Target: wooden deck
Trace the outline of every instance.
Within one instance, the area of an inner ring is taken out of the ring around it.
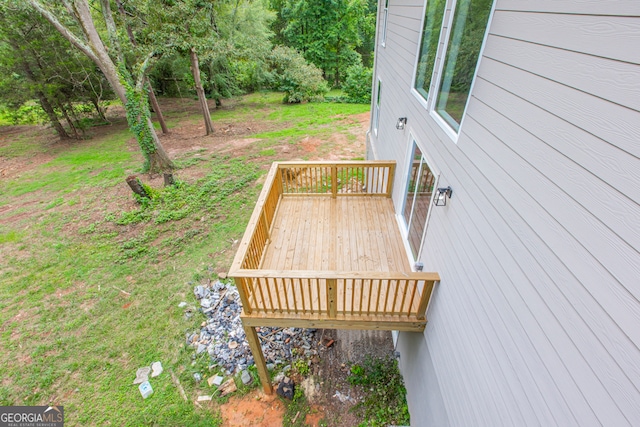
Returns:
[[[393,205],[390,198],[345,196],[340,198],[304,196],[281,198],[272,227],[271,236],[261,268],[269,270],[304,270],[325,271],[329,270],[383,272],[403,271],[407,273],[411,270],[394,215]]]
[[[415,273],[411,270],[396,220],[393,204],[390,196],[395,164],[391,162],[341,162],[337,163],[279,163],[272,166],[229,275],[235,278],[243,303],[243,320],[246,325],[317,327],[333,327],[363,329],[423,330],[426,324],[425,313],[434,283],[439,280],[437,273]]]
[[[395,168],[395,162],[343,162],[297,163],[275,163],[269,173],[229,273],[235,279],[243,305],[242,320],[265,391],[270,392],[271,387],[255,330],[255,326],[266,326],[423,331],[426,324],[426,312],[435,282],[440,281],[437,273],[412,272],[396,219],[391,194]]]

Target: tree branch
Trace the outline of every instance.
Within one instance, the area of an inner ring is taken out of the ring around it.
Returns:
[[[37,0],[29,0],[29,2],[33,7],[37,11],[59,31],[65,38],[86,55],[95,62],[99,61],[98,57],[94,53],[91,48],[80,39],[64,25],[47,9]]]
[[[102,13],[106,24],[107,30],[112,46],[116,53],[116,58],[119,63],[124,63],[124,59],[123,57],[121,48],[118,40],[117,31],[115,23],[110,6],[110,0],[100,0],[102,8]]]

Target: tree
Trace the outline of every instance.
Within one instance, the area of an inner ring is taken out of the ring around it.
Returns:
[[[2,85],[6,90],[0,89],[2,98],[17,107],[33,98],[37,99],[59,137],[63,139],[71,137],[80,138],[83,126],[75,113],[78,109],[85,110],[81,104],[93,104],[99,117],[106,121],[100,103],[105,96],[109,97],[112,93],[104,90],[103,79],[89,59],[77,52],[69,49],[68,42],[39,15],[30,10],[11,8],[5,3],[0,6],[0,36],[3,41],[2,62],[0,73],[0,79],[10,80],[9,85]],[[69,131],[64,128],[60,121],[61,116],[67,120]],[[14,86],[20,83],[20,91]]]
[[[271,67],[275,80],[277,89],[285,93],[284,102],[291,103],[299,103],[303,101],[309,101],[322,96],[329,91],[326,82],[322,77],[321,70],[306,61],[299,52],[292,48],[281,46],[276,46],[270,56]]]
[[[148,95],[150,103],[161,127],[163,134],[169,133],[168,128],[159,104],[155,95],[154,90],[145,72],[144,80],[145,86],[149,86]],[[126,30],[131,46],[135,48],[137,44],[132,28],[128,19],[127,18],[127,14],[121,0],[116,0],[117,7]]]
[[[144,89],[144,78],[146,69],[155,52],[150,52],[142,63],[137,66],[137,72],[128,72],[118,45],[116,45],[115,25],[108,0],[100,0],[101,10],[105,25],[110,35],[111,49],[116,52],[118,66],[111,58],[94,22],[87,0],[62,0],[65,9],[45,7],[39,0],[28,0],[30,5],[48,21],[74,46],[87,56],[99,67],[115,93],[125,106],[129,127],[135,135],[138,143],[148,163],[149,170],[153,172],[168,171],[173,168],[173,164],[164,150],[151,123],[146,91]],[[78,32],[71,31],[80,27]]]
[[[148,42],[156,50],[168,53],[173,51],[189,56],[194,84],[204,121],[206,134],[214,133],[214,129],[204,89],[202,83],[198,52],[205,48],[215,37],[216,19],[213,0],[149,0],[146,6],[146,17],[148,21]]]
[[[363,22],[367,5],[366,0],[293,0],[282,9],[282,17],[287,20],[287,25],[282,32],[289,45],[301,51],[305,58],[323,70],[324,77],[338,87],[342,81],[347,67],[361,62],[360,56],[355,50],[362,42],[359,32],[359,25]]]

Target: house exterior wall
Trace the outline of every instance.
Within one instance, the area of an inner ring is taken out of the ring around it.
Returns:
[[[382,82],[379,129],[369,135],[378,159],[395,159],[398,163],[393,196],[397,211],[401,212],[412,137],[427,156],[431,168],[440,175],[438,186],[451,186],[454,194],[445,207],[432,207],[420,260],[426,271],[437,271],[442,279],[433,296],[425,333],[400,333],[397,342],[413,426],[640,425],[640,1],[538,1],[497,0],[459,137],[454,141],[411,91],[425,5],[424,0],[390,0],[385,48],[377,44],[374,78]],[[409,118],[405,131],[395,130],[398,117]],[[452,6],[449,0],[444,21],[448,22]]]

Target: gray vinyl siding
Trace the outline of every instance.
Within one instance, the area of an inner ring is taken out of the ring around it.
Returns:
[[[383,82],[379,131],[372,139],[379,159],[396,159],[398,164],[393,196],[398,210],[401,206],[412,134],[440,176],[439,186],[451,185],[454,192],[446,207],[433,208],[421,257],[427,271],[438,271],[442,279],[433,297],[424,334],[401,333],[398,342],[413,426],[640,425],[640,124],[640,1],[540,1],[498,0],[470,99],[457,141],[452,140],[411,92],[424,7],[423,1],[390,1],[387,45],[376,49],[376,74]],[[394,129],[398,117],[409,118],[405,131]]]

